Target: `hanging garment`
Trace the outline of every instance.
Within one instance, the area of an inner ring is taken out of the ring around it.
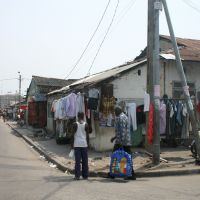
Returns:
[[[60,100],[59,98],[58,107],[58,119],[64,119],[64,111],[63,102],[63,98],[61,98]]]
[[[59,136],[60,138],[65,137],[66,134],[64,130],[64,124],[63,120],[61,120],[59,126],[60,124],[59,129]]]
[[[137,130],[137,123],[136,108],[136,103],[128,103],[128,116],[129,130],[131,126],[133,127],[133,131]]]
[[[160,105],[160,134],[162,135],[166,133],[166,106],[163,101],[162,101]]]
[[[57,100],[55,100],[52,102],[51,111],[51,112],[55,112],[56,110],[56,104]]]
[[[99,90],[95,88],[91,88],[93,89],[89,89],[88,93],[89,97],[88,102],[88,109],[95,110],[97,110],[99,95]]]
[[[73,93],[69,94],[69,95],[65,97],[64,102],[64,111],[66,116],[70,118],[72,118],[76,116],[76,107],[77,95],[74,93]]]
[[[144,97],[144,112],[145,112],[149,111],[150,99],[150,95],[149,94],[145,92]]]
[[[84,95],[79,92],[77,95],[76,102],[76,118],[78,116],[78,112],[83,112],[84,114],[84,118],[85,116],[85,108],[84,99]],[[85,121],[85,118],[84,119]]]
[[[182,119],[183,124],[181,134],[181,138],[184,139],[188,139],[189,137],[189,116],[187,111],[187,107],[186,104],[183,104],[182,115],[183,116]]]
[[[176,107],[174,103],[171,104],[170,117],[170,132],[173,137],[175,136],[176,130],[176,115],[177,111]]]
[[[98,99],[94,98],[89,98],[88,101],[88,109],[95,110],[97,110],[98,104]]]
[[[65,118],[67,118],[66,108],[67,100],[67,96],[66,96],[64,97],[63,98],[63,102],[62,100],[63,108],[63,113]]]
[[[136,110],[137,124],[137,125],[144,124],[145,124],[146,120],[146,117],[144,111],[144,105],[139,105],[141,106],[137,106]]]
[[[89,94],[89,98],[93,98],[98,99],[99,97],[99,90],[95,88],[91,88],[93,89],[89,89],[88,94]]]
[[[154,126],[153,128],[154,116],[154,105],[152,104],[150,104],[149,112],[148,119],[148,127],[147,136],[147,140],[149,144],[153,144],[153,130]]]
[[[182,113],[183,105],[181,101],[178,101],[176,105],[177,109],[176,122],[175,127],[176,125],[175,132],[176,130],[175,134],[177,138],[181,138],[182,127],[183,125],[183,120],[182,122],[183,118]]]
[[[55,103],[55,110],[54,119],[59,119],[59,111],[60,113],[59,107],[60,103],[59,105],[60,99],[58,99]]]
[[[107,116],[111,113],[114,114],[115,99],[115,97],[103,97],[102,100],[102,113],[106,116]]]
[[[180,126],[182,126],[182,118],[181,118],[183,106],[182,102],[178,102],[177,105],[177,114],[176,119]]]
[[[168,101],[165,103],[166,107],[166,136],[169,140],[169,136],[171,135],[170,124],[170,113],[171,105],[169,101]]]
[[[109,114],[107,120],[107,126],[109,127],[113,126],[112,122],[113,118],[112,114]]]

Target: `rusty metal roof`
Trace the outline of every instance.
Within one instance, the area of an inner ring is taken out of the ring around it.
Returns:
[[[182,59],[188,61],[200,61],[200,40],[192,39],[180,38],[176,37],[177,45],[178,45],[180,54]],[[170,36],[161,35],[160,38],[162,39],[169,40],[167,41],[171,42],[171,40]],[[172,50],[168,50],[166,53],[174,54],[173,50],[171,49]]]

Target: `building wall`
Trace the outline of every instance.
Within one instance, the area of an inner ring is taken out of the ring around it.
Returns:
[[[30,87],[28,92],[28,96],[34,96],[35,94],[39,92],[37,88],[37,86],[34,81],[31,81]]]
[[[184,66],[186,70],[186,79],[187,77],[188,81],[193,82],[195,82],[195,86],[197,91],[200,91],[200,62],[184,62]]]
[[[166,89],[165,90],[166,94],[170,97],[172,97],[173,81],[181,81],[181,79],[179,77],[178,70],[177,72],[176,62],[173,60],[169,60],[165,61],[165,85]],[[186,73],[185,73],[187,81],[190,82],[194,82],[197,91],[200,91],[200,80],[199,76],[200,72],[200,64],[197,62],[189,62],[183,61],[183,65],[185,69]],[[164,63],[162,60],[161,65],[161,97],[164,93]]]
[[[173,45],[172,47],[172,43],[167,40],[163,39],[161,39],[160,42],[160,47],[162,51],[170,49],[172,49]]]
[[[93,137],[90,136],[90,147],[96,151],[102,152],[105,151],[112,150],[113,148],[113,143],[110,142],[110,140],[113,136],[114,138],[114,128],[112,127],[100,127],[98,121],[95,121],[94,125],[95,129],[95,136]]]
[[[119,100],[132,101],[136,102],[136,105],[143,104],[143,99],[144,93],[146,89],[147,71],[147,63],[140,65],[137,69],[131,70],[127,73],[120,76],[114,80],[110,82],[113,86],[114,91],[113,92],[114,96]],[[114,128],[108,127],[100,127],[97,120],[93,124],[93,132],[90,136],[90,146],[97,151],[105,151],[113,149],[113,143],[110,142],[110,140],[114,135]],[[172,97],[172,82],[176,80],[176,81],[180,81],[179,75],[176,68],[175,61],[173,60],[161,60],[160,66],[161,66],[160,72],[161,96],[161,98],[165,92],[170,97]],[[184,63],[184,66],[190,70],[186,69],[186,76],[188,79],[188,81],[195,81],[196,85],[200,92],[200,81],[199,77],[200,71],[200,66],[196,63],[188,62],[190,63]],[[47,129],[53,131],[53,118],[47,114]],[[58,96],[52,96],[47,99],[51,103],[55,99],[61,98]],[[138,70],[141,70],[141,76],[138,75]],[[165,71],[164,68],[164,61],[165,63]],[[165,90],[164,88],[165,85]]]
[[[113,86],[113,90],[114,97],[118,99],[118,101],[122,101],[121,100],[129,102],[133,101],[138,105],[144,104],[143,103],[143,101],[144,93],[146,89],[146,65],[142,65],[136,69],[132,70],[125,74],[120,76],[116,79],[115,80],[110,82]],[[99,126],[98,122],[95,122],[95,137],[90,139],[90,143],[91,147],[95,149],[97,151],[107,151],[112,149],[114,144],[110,142],[110,139],[115,135],[113,127],[99,127]],[[138,70],[141,70],[141,74],[139,77],[138,73]]]
[[[130,71],[130,72],[119,77],[111,82],[114,86],[114,96],[120,100],[130,101],[134,101],[138,105],[143,103],[144,92],[146,89],[146,80],[147,76],[146,71],[146,64],[134,70]],[[172,97],[173,81],[180,81],[179,75],[176,66],[176,62],[173,60],[161,60],[160,67],[161,65],[160,74],[161,98],[166,93],[170,98]],[[114,136],[114,128],[100,128],[96,123],[96,138],[91,141],[93,141],[92,146],[98,151],[104,151],[109,150],[113,148],[113,144],[110,142],[110,138]],[[190,62],[183,62],[184,67],[186,67],[186,75],[187,81],[191,82],[195,82],[195,84],[197,91],[200,91],[200,80],[199,76],[200,72],[200,67],[198,63]],[[141,76],[138,76],[137,70],[141,68]],[[164,88],[165,85],[165,90]]]
[[[139,103],[140,101],[140,104],[144,96],[144,92],[146,91],[146,64],[144,64],[137,68],[133,70],[132,70],[116,79],[113,81],[112,82],[113,86],[114,84],[114,96],[119,99],[133,99],[137,101]],[[142,71],[141,72],[141,75],[138,75],[138,70]]]

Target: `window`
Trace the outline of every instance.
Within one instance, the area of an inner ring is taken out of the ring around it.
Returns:
[[[183,96],[183,90],[181,82],[175,81],[173,81],[172,88],[173,86],[172,90],[172,94],[173,98],[182,98]],[[189,82],[187,83],[189,87],[190,96],[196,95],[195,94],[195,83]]]

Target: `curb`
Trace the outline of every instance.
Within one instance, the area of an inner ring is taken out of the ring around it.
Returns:
[[[148,172],[137,172],[136,170],[136,175],[138,178],[149,177],[157,177],[170,176],[174,176],[189,175],[200,174],[200,168],[196,168],[192,169],[186,169],[170,170],[164,170],[166,171],[162,170],[162,171],[160,170]]]
[[[169,170],[164,170],[146,171],[135,171],[136,175],[137,178],[154,177],[173,176],[187,175],[200,174],[200,168],[196,167],[192,169],[187,169]],[[55,158],[52,157],[38,145],[37,145],[29,138],[20,133],[20,132],[7,123],[11,128],[13,130],[18,134],[30,145],[40,154],[44,156],[47,161],[49,161],[54,164],[58,166],[56,167],[63,172],[67,172],[66,171],[72,174],[74,174],[74,170],[70,169]],[[98,172],[90,171],[89,174],[90,177],[101,177],[103,178],[107,177],[107,173],[105,172]]]

